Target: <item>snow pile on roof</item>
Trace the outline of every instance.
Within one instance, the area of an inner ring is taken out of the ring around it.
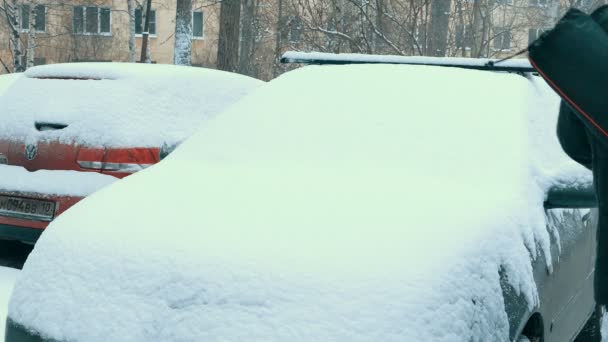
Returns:
[[[32,193],[49,195],[68,196],[78,196],[84,197],[96,191],[117,181],[118,179],[112,176],[93,172],[84,172],[60,170],[40,170],[33,172],[29,172],[25,168],[17,166],[0,165],[0,190],[9,191],[16,189],[22,193]]]
[[[263,83],[245,76],[208,69],[162,65],[106,63],[82,63],[49,65],[31,68],[9,88],[0,100],[0,137],[18,138],[31,142],[42,140],[57,140],[68,143],[76,142],[84,145],[116,147],[134,146],[141,147],[157,147],[165,143],[172,144],[179,143],[192,134],[204,120],[212,117]],[[67,124],[67,129],[40,132],[35,129],[35,122]]]
[[[406,64],[435,65],[452,65],[456,64],[464,66],[479,67],[487,66],[489,62],[495,62],[499,59],[475,58],[464,58],[452,57],[448,58],[442,57],[414,56],[382,55],[356,54],[343,53],[339,54],[316,52],[305,52],[289,51],[283,54],[282,59],[288,63],[318,63],[322,61],[328,62],[373,63]],[[528,60],[522,58],[520,59],[513,59],[502,62],[495,65],[500,67],[533,69]]]
[[[549,240],[542,204],[547,186],[552,183],[553,171],[566,165],[575,177],[587,177],[559,151],[558,140],[530,141],[530,117],[541,130],[554,132],[558,100],[542,85],[520,76],[459,69],[398,65],[352,65],[335,67],[308,67],[287,73],[213,120],[161,163],[91,195],[50,224],[26,264],[11,301],[9,315],[17,322],[58,340],[106,341],[109,335],[113,341],[437,341],[505,341],[510,333],[497,271],[503,267],[510,283],[533,306],[539,301],[529,257],[544,253],[550,265]],[[112,212],[101,220],[88,220],[92,211]],[[541,166],[535,158],[544,153]]]
[[[7,314],[8,308],[9,299],[13,286],[18,274],[19,274],[19,270],[0,266],[0,322],[5,322]],[[0,341],[4,341],[4,325],[0,329]]]

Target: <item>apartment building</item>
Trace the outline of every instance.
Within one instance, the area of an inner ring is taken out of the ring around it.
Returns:
[[[129,61],[129,19],[127,1],[103,0],[68,1],[46,0],[19,1],[17,18],[24,64],[28,54],[34,55],[34,64],[41,64],[83,61]],[[214,66],[217,52],[219,5],[195,0],[192,19],[193,29],[193,43],[192,64],[202,66]],[[173,63],[173,58],[175,23],[175,1],[167,0],[153,1],[150,18],[149,39],[151,58],[154,63]],[[9,25],[6,16],[2,15],[0,19],[0,59],[10,69],[13,64]],[[137,55],[138,60],[141,48],[143,11],[140,6],[135,12]],[[29,41],[35,42],[35,49],[28,49]]]

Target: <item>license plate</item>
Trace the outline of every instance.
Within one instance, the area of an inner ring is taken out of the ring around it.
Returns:
[[[51,201],[47,201],[24,198],[5,196],[0,196],[0,216],[12,217],[16,218],[43,221],[50,221],[53,219],[55,212],[55,203]]]

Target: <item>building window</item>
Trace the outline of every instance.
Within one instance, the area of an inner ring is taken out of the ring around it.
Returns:
[[[204,30],[204,21],[203,12],[201,11],[194,11],[193,14],[193,26],[192,30],[194,39],[195,38],[203,38]]]
[[[144,19],[144,14],[143,9],[140,7],[135,10],[135,30],[137,35],[142,35],[145,22]],[[149,34],[154,36],[157,34],[156,27],[156,10],[151,9],[150,14],[149,27],[149,31],[148,29]]]
[[[301,34],[302,30],[302,23],[301,19],[297,16],[288,16],[283,18],[283,23],[281,33],[281,39],[288,41],[292,43],[296,43],[300,41]]]
[[[35,16],[34,21],[34,27],[36,32],[46,32],[46,7],[43,5],[36,5],[34,13]],[[21,5],[20,12],[20,20],[21,30],[25,32],[29,31],[31,25],[30,18],[31,13],[31,9],[30,5],[23,4],[25,5]]]
[[[47,64],[46,63],[46,58],[42,57],[35,57],[33,63],[34,66],[43,65]],[[19,60],[20,60],[21,65],[25,66],[27,63],[27,55],[21,55]]]
[[[497,50],[510,50],[511,46],[511,33],[509,29],[500,27],[496,27],[494,30],[495,34],[494,41],[494,49]]]
[[[456,48],[459,49],[465,48],[466,49],[470,49],[472,45],[471,27],[469,26],[461,25],[457,25],[456,27],[455,38]]]
[[[530,44],[539,38],[545,31],[545,29],[539,28],[530,28],[528,31],[528,44]]]
[[[75,6],[73,16],[73,30],[76,34],[99,35],[111,35],[111,12],[110,8],[105,8],[93,6]]]

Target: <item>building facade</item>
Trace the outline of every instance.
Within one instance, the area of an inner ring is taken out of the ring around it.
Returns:
[[[36,0],[34,1],[17,1],[17,17],[22,64],[26,64],[28,58],[32,58],[35,64],[44,64],[68,62],[99,61],[125,62],[130,61],[129,44],[130,34],[127,1],[104,0],[84,1],[52,1]],[[195,1],[192,20],[193,28],[193,46],[192,65],[214,67],[217,50],[219,4],[206,4],[201,1]],[[150,55],[153,63],[173,63],[175,23],[175,0],[153,1],[150,18],[149,39]],[[0,18],[0,58],[3,62],[2,73],[12,69],[15,48],[11,42],[11,25],[3,14]],[[143,11],[141,6],[135,9],[135,24],[136,56],[138,61],[141,53]],[[32,48],[28,42],[34,42]]]

